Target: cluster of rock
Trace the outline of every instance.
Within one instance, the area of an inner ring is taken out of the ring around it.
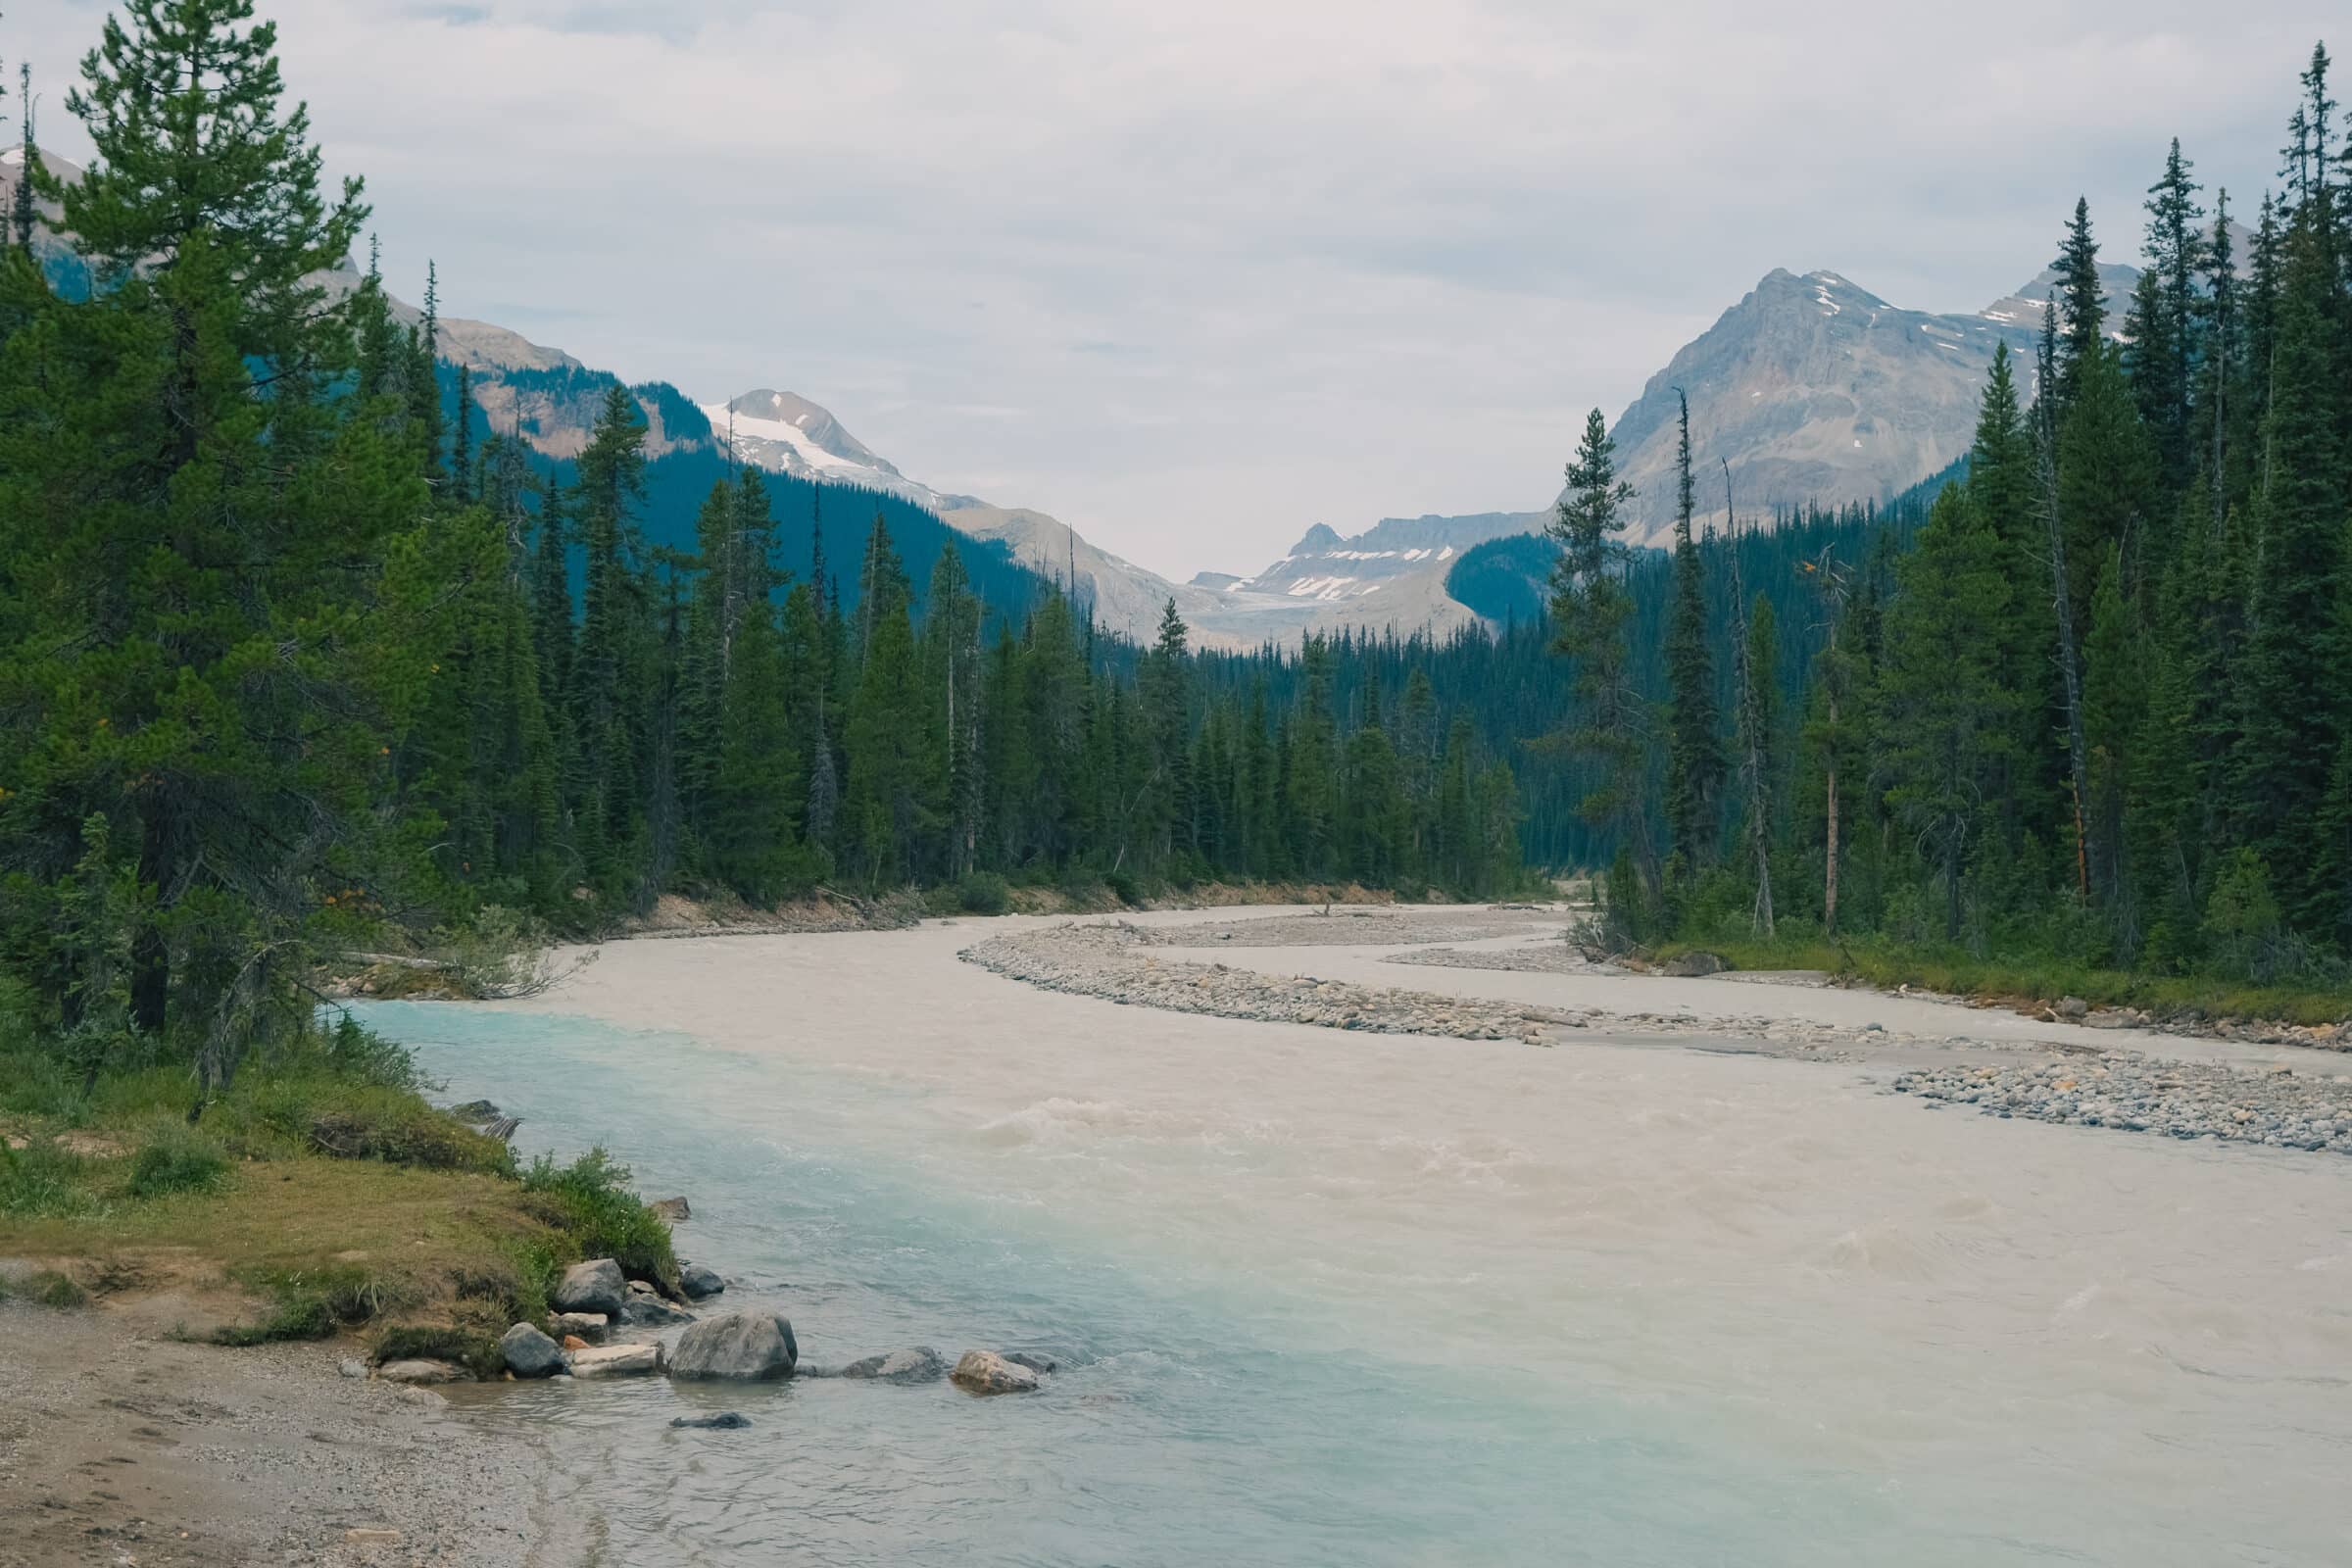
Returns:
[[[1035,1392],[1056,1363],[1026,1352],[968,1351],[952,1366],[930,1347],[917,1347],[868,1357],[834,1369],[801,1368],[799,1345],[791,1322],[778,1312],[741,1311],[702,1319],[664,1299],[650,1282],[627,1279],[617,1261],[603,1257],[569,1266],[552,1293],[548,1329],[517,1321],[497,1342],[505,1374],[518,1380],[665,1375],[678,1382],[774,1382],[801,1375],[912,1385],[948,1380],[976,1395]],[[376,1370],[383,1380],[415,1385],[457,1382],[469,1376],[462,1367],[438,1359],[393,1361]],[[725,1289],[715,1272],[687,1265],[681,1268],[682,1294],[700,1299]],[[606,1343],[616,1327],[655,1329],[685,1324],[675,1342]],[[671,1421],[674,1427],[731,1431],[751,1424],[736,1411]],[[362,1374],[366,1368],[347,1363],[346,1371]]]
[[[1287,1022],[1364,1031],[1548,1044],[1556,1031],[1606,1030],[1609,1034],[1676,1038],[1698,1034],[1747,1036],[1758,1050],[1811,1059],[1837,1059],[1851,1047],[1875,1048],[1915,1037],[1894,1035],[1876,1025],[1853,1029],[1760,1017],[1728,1020],[1668,1012],[1617,1013],[1459,997],[1299,977],[1278,977],[1217,963],[1163,962],[1140,944],[1138,927],[1117,922],[1058,927],[994,938],[961,951],[963,960],[1044,989],[1131,1004],[1256,1021]]]
[[[1340,907],[1321,913],[1264,916],[1242,920],[1127,928],[1142,945],[1188,948],[1226,943],[1251,948],[1305,946],[1362,946],[1394,942],[1449,943],[1491,939],[1537,931],[1544,924],[1524,914],[1475,908],[1450,910],[1442,915],[1412,915],[1385,907]]]
[[[1359,986],[1305,977],[1275,977],[1217,964],[1168,963],[1135,950],[1139,928],[1121,922],[1064,927],[991,939],[961,952],[962,959],[1043,989],[1134,1004],[1258,1021],[1289,1022],[1386,1033],[1406,1033],[1485,1040],[1518,1039],[1542,1044],[1547,1026],[1581,1026],[1585,1016],[1553,1008]]]
[[[2129,1054],[2111,1054],[2094,1062],[1958,1063],[1905,1072],[1894,1079],[1893,1090],[1942,1103],[1975,1105],[1984,1114],[2194,1139],[2210,1138],[2290,1149],[2352,1154],[2352,1083],[2340,1078],[2300,1076],[2285,1067],[2252,1072],[2216,1064],[2178,1062]]]

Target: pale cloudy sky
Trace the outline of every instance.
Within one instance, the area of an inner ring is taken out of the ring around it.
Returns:
[[[413,298],[434,257],[449,313],[489,318],[633,379],[667,378],[705,402],[763,384],[802,392],[926,483],[1052,512],[1112,549],[1165,572],[1257,569],[1317,520],[1350,533],[1387,514],[1533,509],[1548,503],[1584,409],[1622,410],[1651,372],[1772,267],[1829,268],[1903,306],[1967,311],[2007,292],[2046,261],[2075,195],[2087,193],[2112,257],[2136,254],[2140,199],[2172,136],[2247,210],[2274,173],[2298,73],[2328,22],[2352,49],[2340,3],[1999,0],[1977,4],[1544,4],[1521,0],[262,0],[334,171],[366,173],[393,284]],[[98,34],[100,0],[13,0],[0,29],[8,70],[29,55],[48,86],[45,140],[71,157],[83,149],[61,111],[63,78]]]

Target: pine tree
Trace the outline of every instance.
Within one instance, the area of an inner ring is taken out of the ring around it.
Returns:
[[[2054,368],[2057,338],[2054,310],[2046,307],[2038,362],[2038,382],[2045,391],[2036,399],[2034,423],[2035,455],[2045,540],[2045,562],[2051,577],[2050,602],[2056,628],[2056,648],[2067,748],[2069,789],[2079,894],[2089,897],[2093,855],[2084,814],[2088,798],[2088,768],[2082,701],[2082,672],[2068,518],[2065,510],[2060,452],[2059,408]]]
[[[472,500],[474,489],[474,462],[471,435],[474,408],[470,367],[462,364],[458,367],[455,422],[451,437],[450,493],[453,502],[462,506]]]
[[[2189,172],[2191,167],[2174,138],[2163,175],[2148,189],[2147,265],[2136,287],[2129,324],[2131,381],[2139,412],[2152,437],[2161,486],[2175,496],[2186,487],[2197,450],[2190,426],[2191,388],[2198,352],[2199,303],[2197,276],[2206,260],[2199,222],[2203,215]]]
[[[1943,886],[1946,938],[1961,936],[1965,871],[1986,817],[1986,783],[2011,744],[2013,697],[1997,681],[1996,652],[1982,635],[1982,626],[1997,623],[2008,612],[2009,578],[1998,540],[1957,489],[1947,489],[1935,505],[1930,522],[1898,568],[1900,591],[1886,621],[1886,657],[1878,697],[1883,708],[1879,770],[1890,783],[1885,799]]]
[[[2330,917],[2307,848],[2317,842],[2322,807],[2345,729],[2346,700],[2340,682],[2312,679],[2312,671],[2343,669],[2348,652],[2341,615],[2346,570],[2344,458],[2337,431],[2341,396],[2328,343],[2328,308],[2339,287],[2312,220],[2315,196],[2297,216],[2282,288],[2276,342],[2275,386],[2265,435],[2267,476],[2259,508],[2261,533],[2249,616],[2252,628],[2237,679],[2243,705],[2236,769],[2238,830],[2267,864],[2290,922],[2307,927]]]
[[[1694,876],[1711,865],[1724,770],[1715,701],[1715,676],[1708,637],[1703,563],[1692,535],[1694,497],[1688,401],[1678,390],[1681,421],[1677,463],[1678,508],[1674,547],[1674,600],[1666,646],[1669,693],[1666,816],[1673,853],[1686,876]]]
[[[616,891],[626,872],[623,845],[642,824],[641,752],[647,728],[633,703],[644,674],[644,594],[637,576],[637,541],[633,511],[642,494],[644,425],[626,389],[611,385],[578,465],[579,481],[571,499],[585,559],[585,585],[569,697],[580,773],[573,810],[580,847],[592,874]]]
[[[34,99],[30,65],[26,62],[20,67],[20,174],[13,191],[10,223],[15,244],[22,251],[30,252],[38,220],[34,181],[31,172],[43,168],[34,128]]]
[[[84,303],[45,302],[0,359],[0,581],[21,607],[0,616],[0,750],[41,803],[16,802],[0,852],[10,869],[53,886],[81,858],[83,823],[107,818],[106,856],[139,887],[126,986],[131,1023],[187,1042],[202,1090],[224,1084],[250,1049],[308,1024],[294,985],[321,916],[319,876],[404,876],[373,812],[404,724],[430,696],[424,640],[445,623],[416,612],[409,576],[380,570],[426,507],[398,481],[376,431],[339,423],[328,384],[352,364],[349,318],[313,279],[347,257],[367,216],[357,181],[324,195],[305,109],[285,110],[272,29],[242,0],[125,0],[67,99],[95,149],[86,178],[70,188],[35,171],[76,254],[103,285]]]
[[[2062,331],[2055,363],[2058,408],[2070,410],[2078,395],[2082,368],[2104,339],[2104,289],[2098,269],[2098,248],[2092,232],[2086,200],[2080,197],[2055,266],[2059,273],[2055,294]]]
[[[1562,548],[1550,587],[1555,651],[1574,660],[1578,719],[1564,740],[1570,750],[1591,760],[1601,775],[1581,806],[1587,820],[1630,846],[1645,891],[1657,887],[1658,870],[1640,789],[1649,748],[1642,699],[1631,678],[1627,628],[1633,609],[1623,581],[1625,510],[1634,492],[1617,474],[1614,444],[1600,410],[1591,410],[1576,456],[1566,467],[1567,486],[1547,530]]]

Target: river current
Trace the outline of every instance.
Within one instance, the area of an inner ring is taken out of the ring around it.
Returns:
[[[722,1390],[654,1381],[494,1386],[463,1395],[470,1418],[550,1444],[555,1481],[530,1517],[549,1562],[732,1564],[2279,1564],[2352,1561],[2352,1161],[1982,1118],[1890,1096],[1871,1068],[1593,1042],[1544,1049],[1199,1018],[1038,992],[956,961],[972,926],[906,933],[620,943],[549,996],[513,1005],[370,1004],[363,1016],[413,1047],[454,1099],[489,1098],[524,1119],[518,1151],[610,1149],[648,1195],[691,1198],[678,1247],[735,1282],[714,1306],[773,1306],[793,1318],[806,1362],[835,1363],[909,1345],[1042,1350],[1064,1364],[1039,1396],[998,1398],[824,1380]],[[752,1418],[744,1432],[671,1431],[670,1416],[728,1408]]]

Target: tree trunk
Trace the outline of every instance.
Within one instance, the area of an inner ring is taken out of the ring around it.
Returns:
[[[2045,393],[2040,421],[2038,460],[2043,495],[2063,693],[2067,723],[2075,832],[2078,855],[2079,893],[2087,901],[2092,883],[2091,862],[2099,854],[2088,833],[2083,807],[2089,795],[2082,689],[2082,677],[2072,618],[2070,575],[2058,495],[2054,416]]]
[[[1731,541],[1735,617],[1735,652],[1743,767],[1748,786],[1749,834],[1756,863],[1757,889],[1753,917],[1756,931],[1769,942],[1776,933],[1769,857],[1771,832],[1768,763],[1762,732],[1763,716],[1756,699],[1757,672],[1751,666],[1748,648],[1749,622],[1742,571],[1737,552],[1738,540],[1730,472],[1727,460],[1723,461],[1727,499],[1727,532]]]
[[[1824,927],[1825,935],[1836,936],[1838,894],[1839,855],[1839,808],[1838,768],[1833,764],[1826,773],[1826,829],[1827,849],[1825,872],[1825,906]],[[1836,721],[1836,711],[1833,704],[1832,722]]]

